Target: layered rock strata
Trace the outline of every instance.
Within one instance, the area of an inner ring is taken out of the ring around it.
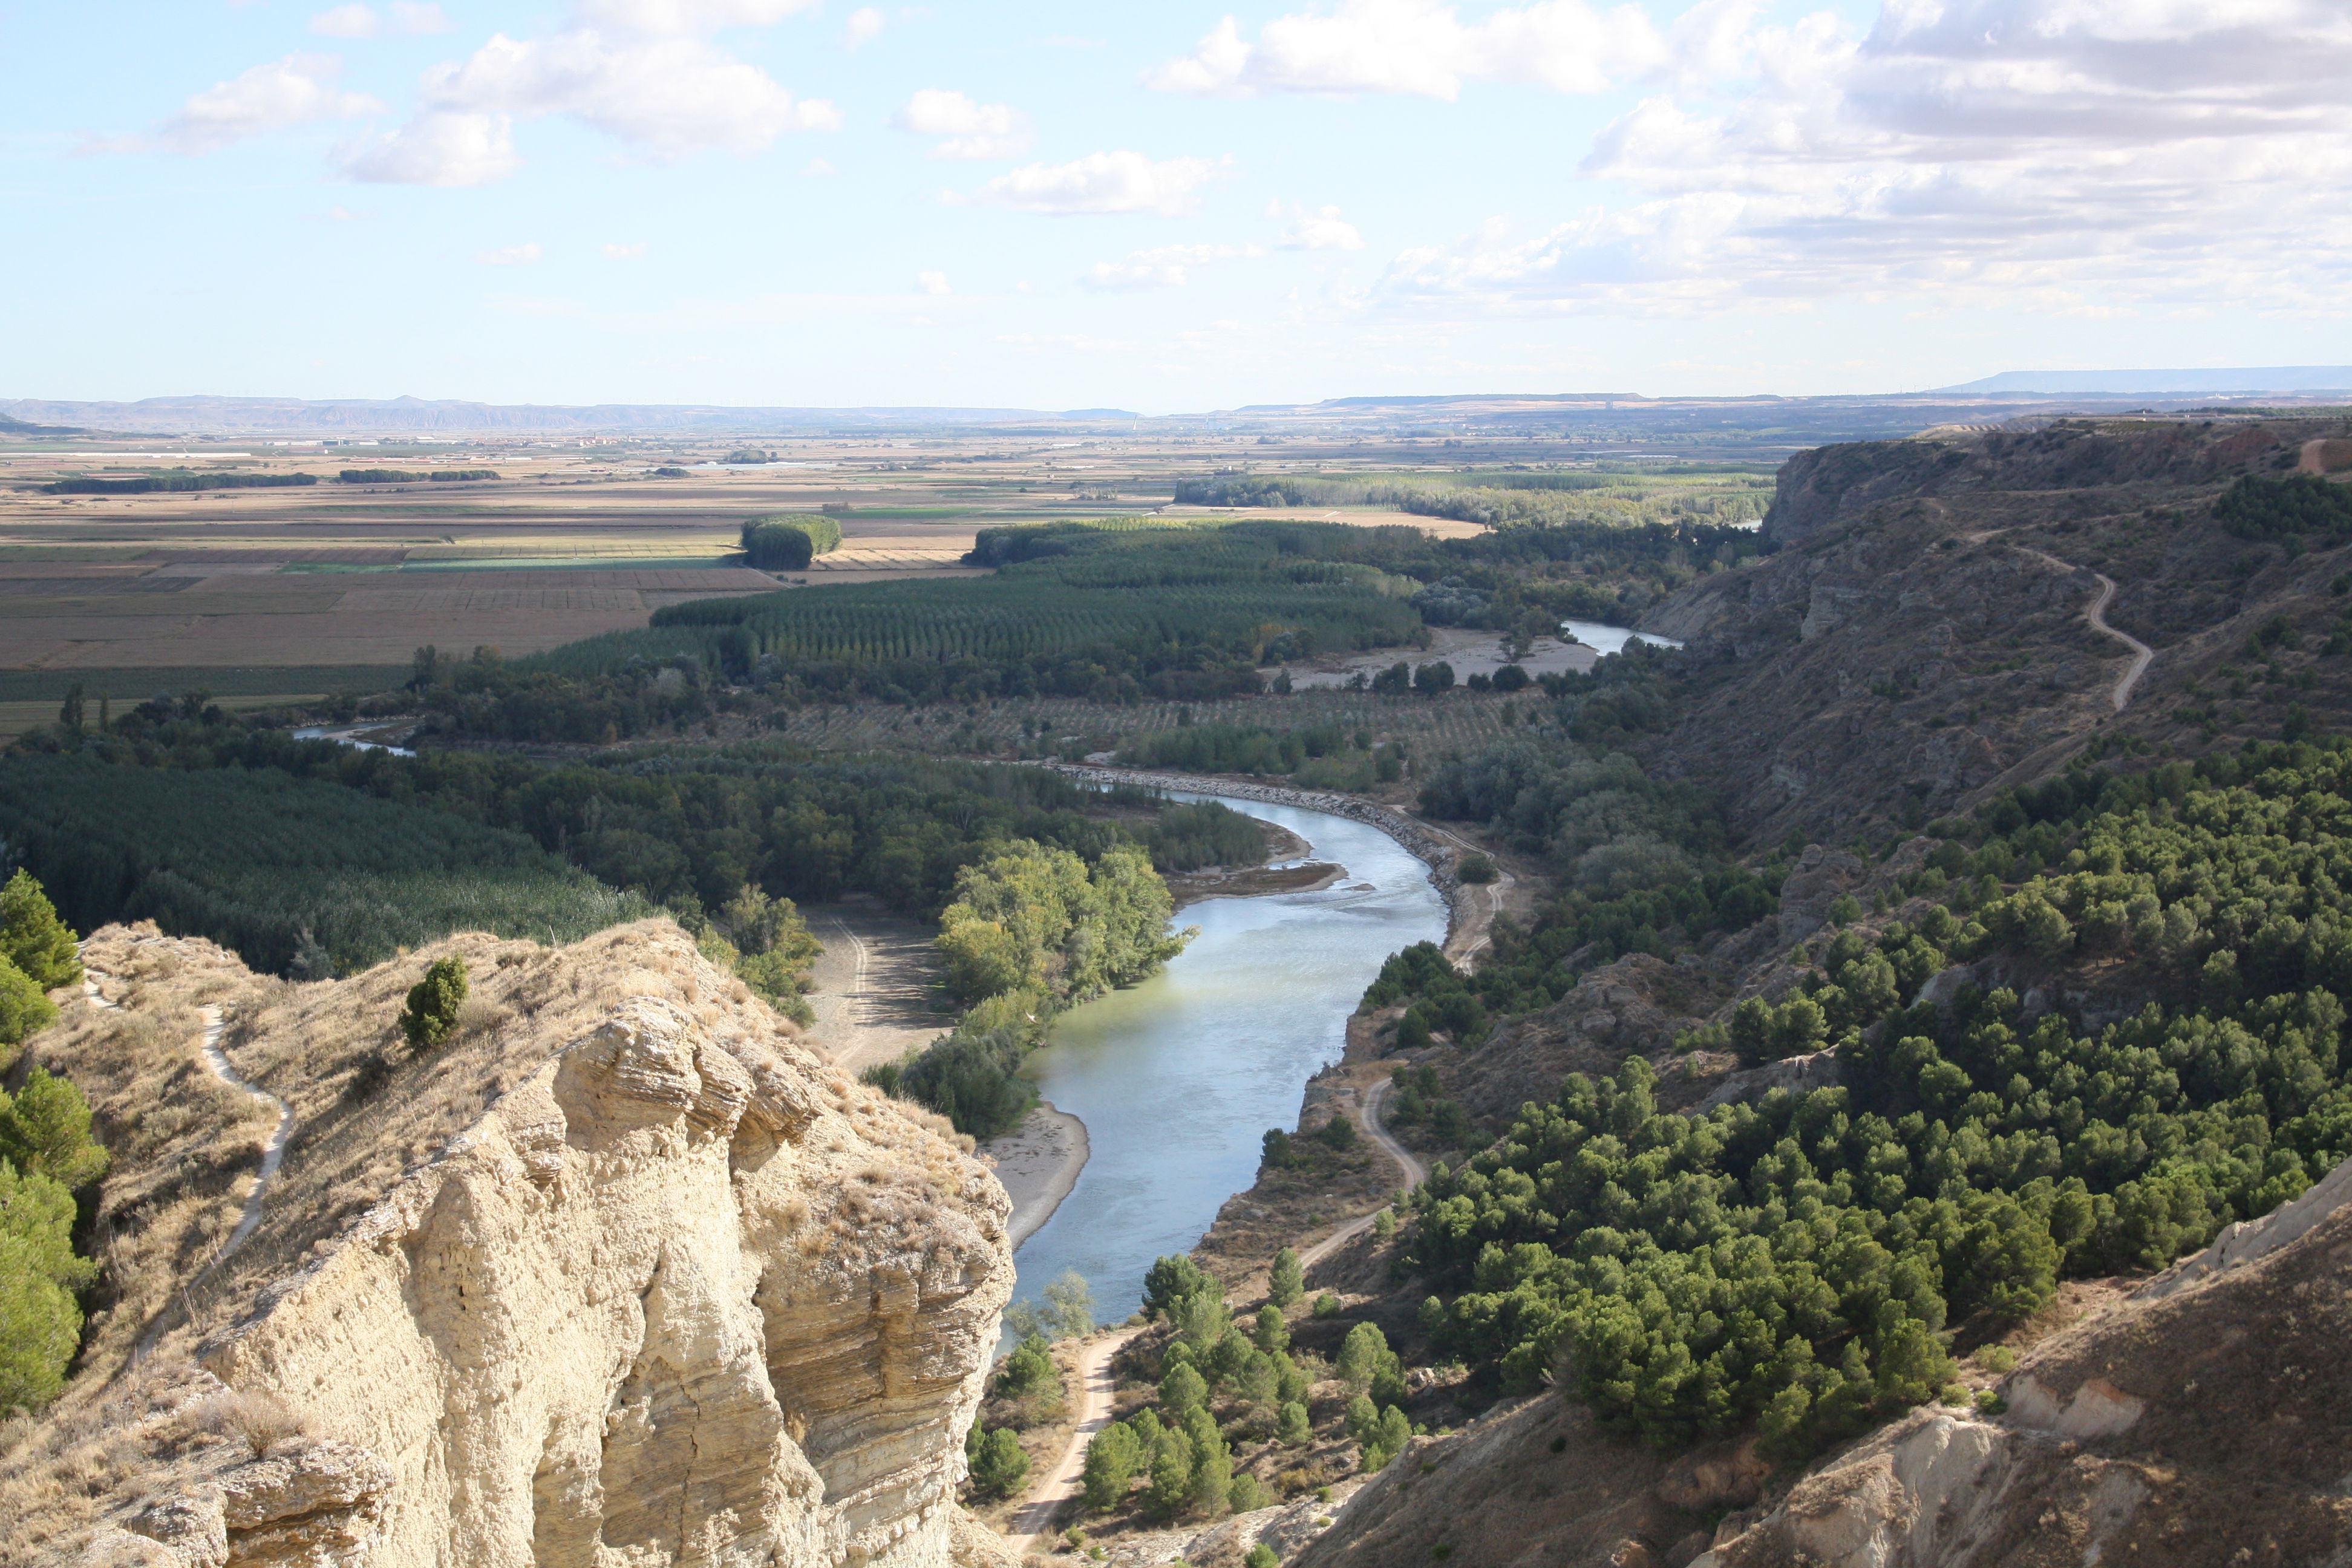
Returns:
[[[329,1440],[298,1438],[119,1518],[90,1547],[89,1562],[205,1564],[367,1562],[373,1565],[868,1564],[927,1568],[975,1554],[954,1502],[962,1449],[1012,1279],[1003,1192],[976,1162],[785,1042],[713,1026],[676,1001],[637,995],[495,1101],[489,1111],[293,1273],[268,1285],[247,1320],[204,1347],[205,1367],[241,1397],[273,1397]]]

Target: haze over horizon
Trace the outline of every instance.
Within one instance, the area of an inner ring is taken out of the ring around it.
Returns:
[[[561,4],[212,1],[137,14],[59,8],[0,16],[8,185],[26,231],[7,268],[18,311],[0,397],[122,402],[160,395],[462,398],[490,403],[1107,407],[1156,414],[1473,387],[1623,388],[1657,395],[1821,395],[1948,389],[2025,367],[2326,365],[2352,359],[2346,310],[2352,17],[2325,0],[1878,0],[1442,5],[1423,0],[1278,1],[1261,6],[856,8],[790,0],[561,0]]]

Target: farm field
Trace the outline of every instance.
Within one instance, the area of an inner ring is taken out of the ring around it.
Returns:
[[[1397,510],[1393,488],[1517,482],[1594,463],[1591,445],[1499,442],[1490,449],[1413,438],[1266,441],[1207,434],[1150,439],[966,427],[944,434],[559,442],[527,437],[331,447],[272,441],[80,437],[12,443],[0,451],[0,735],[47,715],[72,682],[131,701],[163,689],[203,689],[246,702],[396,685],[421,645],[463,658],[484,647],[513,658],[603,634],[645,627],[653,612],[698,599],[919,578],[944,583],[987,574],[961,563],[983,526],[1136,513],[1410,526],[1443,538],[1483,533],[1483,522]],[[753,571],[735,551],[740,523],[766,512],[822,510],[841,526],[842,545],[788,576]],[[1608,479],[1609,505],[1714,507],[1755,477],[1690,467]],[[95,494],[47,492],[60,479],[120,482],[162,472],[280,481],[273,487]],[[1297,473],[1307,487],[1299,505],[1261,504],[1263,494],[1236,494],[1231,507],[1177,499],[1184,484]],[[497,473],[496,479],[341,483],[344,469]]]

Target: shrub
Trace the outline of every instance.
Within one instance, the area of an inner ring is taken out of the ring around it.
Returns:
[[[77,951],[75,933],[59,920],[40,882],[20,868],[0,889],[0,957],[5,957],[44,992],[80,983],[83,973]]]
[[[5,959],[0,959],[0,1047],[13,1047],[56,1020],[58,1011],[32,979]],[[0,1064],[9,1060],[8,1055],[0,1054]]]
[[[1008,1427],[984,1431],[976,1423],[967,1438],[966,1450],[972,1490],[976,1498],[993,1500],[1009,1497],[1025,1482],[1031,1463],[1014,1433]]]
[[[454,956],[434,961],[422,978],[408,993],[399,1024],[412,1052],[420,1052],[441,1044],[453,1032],[468,989],[467,970],[462,960]]]
[[[1276,1440],[1286,1447],[1299,1447],[1312,1440],[1312,1429],[1307,1407],[1303,1402],[1290,1400],[1281,1405],[1278,1413]]]
[[[1271,1271],[1270,1298],[1276,1306],[1286,1308],[1304,1295],[1303,1272],[1297,1255],[1291,1248],[1285,1247],[1276,1254]]]
[[[92,1112],[79,1089],[69,1080],[35,1066],[13,1097],[0,1089],[0,1158],[12,1162],[18,1170],[44,1176],[75,1191],[102,1177],[110,1163],[106,1151],[91,1138]]]
[[[1314,1135],[1318,1142],[1336,1151],[1343,1151],[1352,1148],[1358,1141],[1355,1126],[1345,1115],[1334,1114]]]
[[[1328,1290],[1318,1296],[1312,1307],[1312,1315],[1318,1319],[1337,1316],[1344,1305],[1337,1295]]]
[[[1243,1568],[1280,1568],[1279,1559],[1272,1547],[1263,1541],[1253,1545],[1244,1560]]]
[[[1125,1423],[1114,1422],[1103,1428],[1089,1443],[1084,1462],[1083,1479],[1085,1507],[1090,1511],[1100,1512],[1113,1509],[1125,1496],[1131,1479],[1144,1462],[1145,1455],[1134,1431]]]
[[[1459,864],[1458,874],[1462,881],[1475,885],[1491,884],[1496,879],[1498,873],[1493,860],[1486,855],[1474,853],[1465,857]]]
[[[743,524],[740,543],[749,565],[769,573],[803,570],[809,565],[814,554],[813,540],[805,531],[774,521],[759,521]]]
[[[1033,1333],[1023,1339],[1000,1369],[992,1391],[1001,1399],[1025,1399],[1057,1389],[1061,1379],[1048,1343],[1042,1336]]]
[[[1179,1300],[1206,1287],[1214,1287],[1215,1281],[1186,1254],[1161,1256],[1146,1274],[1143,1308],[1149,1316],[1168,1315]]]
[[[77,1349],[83,1318],[75,1295],[95,1279],[96,1264],[73,1255],[70,1239],[77,1209],[72,1194],[63,1184],[37,1171],[21,1171],[7,1159],[0,1159],[0,1412],[42,1410],[62,1387],[65,1371]]]

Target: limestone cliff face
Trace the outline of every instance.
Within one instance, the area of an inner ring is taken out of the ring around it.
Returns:
[[[1003,1191],[973,1160],[782,1038],[762,1039],[661,996],[634,996],[497,1100],[484,1116],[293,1272],[268,1284],[246,1320],[203,1348],[203,1366],[242,1397],[271,1396],[361,1458],[344,1462],[377,1478],[270,1521],[238,1515],[236,1470],[199,1482],[100,1537],[96,1562],[359,1562],[378,1565],[869,1564],[926,1568],[955,1558],[962,1449],[1012,1279]],[[329,1543],[282,1549],[289,1516]],[[292,1443],[283,1464],[318,1468],[320,1444]]]

